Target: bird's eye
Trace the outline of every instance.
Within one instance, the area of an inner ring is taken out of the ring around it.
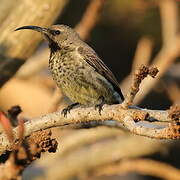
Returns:
[[[59,30],[55,30],[54,33],[55,35],[59,35],[60,33],[60,31]]]
[[[61,32],[58,30],[50,30],[50,33],[55,36],[60,34]]]

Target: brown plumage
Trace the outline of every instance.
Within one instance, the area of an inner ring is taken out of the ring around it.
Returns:
[[[109,69],[98,56],[94,50],[91,47],[81,40],[77,33],[71,28],[67,26],[63,25],[54,25],[49,28],[45,28],[34,26],[27,26],[21,27],[15,30],[29,29],[37,31],[42,33],[49,44],[50,50],[51,52],[49,62],[49,67],[51,71],[53,78],[56,82],[58,87],[62,89],[62,90],[75,104],[69,106],[62,111],[65,116],[74,106],[78,104],[88,106],[94,105],[101,112],[103,104],[114,104],[121,103],[124,99],[123,95],[120,89],[117,81],[113,74]]]

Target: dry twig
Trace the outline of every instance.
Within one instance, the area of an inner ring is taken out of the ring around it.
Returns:
[[[152,68],[148,68],[147,66],[142,65],[135,74],[132,85],[130,89],[125,98],[124,102],[122,104],[123,107],[126,108],[130,105],[132,105],[134,99],[136,95],[139,90],[140,83],[141,83],[143,79],[149,75],[154,78],[157,74],[158,73],[158,69],[153,67]]]
[[[174,121],[178,123],[180,123],[180,106],[176,105],[175,106],[171,106],[169,110],[168,111],[169,115],[167,116]]]
[[[11,124],[9,119],[4,116],[1,116],[1,123],[3,126],[6,134],[11,144],[13,149],[8,159],[4,164],[0,164],[0,179],[3,180],[12,180],[12,179],[16,180],[20,180],[21,178],[21,174],[25,167],[31,163],[31,162],[40,157],[41,153],[47,151],[51,152],[55,152],[57,147],[57,142],[55,139],[51,139],[51,132],[49,131],[41,131],[34,133],[33,133],[25,140],[23,140],[24,134],[24,124],[22,120],[19,120],[19,124],[17,128],[17,136],[19,140],[20,141],[15,143],[15,142]]]
[[[41,132],[31,134],[31,136],[25,141],[24,141],[12,151],[8,159],[4,164],[0,164],[0,179],[3,180],[12,180],[12,179],[16,180],[20,180],[21,178],[22,171],[31,163],[38,158],[40,158],[42,152],[47,152],[45,151],[51,152],[55,152],[57,147],[57,143],[55,139],[51,139],[51,132],[49,131],[39,131]]]

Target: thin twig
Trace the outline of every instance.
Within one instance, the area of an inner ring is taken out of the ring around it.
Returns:
[[[149,75],[154,78],[157,74],[158,73],[158,69],[153,67],[152,68],[148,68],[147,66],[142,65],[137,71],[134,76],[134,77],[131,88],[130,89],[125,98],[124,102],[122,104],[123,107],[126,108],[130,105],[132,105],[134,99],[139,90],[139,87],[143,79]]]

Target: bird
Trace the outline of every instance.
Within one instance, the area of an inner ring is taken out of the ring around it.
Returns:
[[[51,72],[53,78],[57,85],[62,91],[73,103],[65,108],[61,112],[65,117],[76,105],[81,105],[85,107],[89,107],[94,106],[96,110],[98,108],[100,115],[104,104],[109,104],[109,105],[122,103],[124,97],[119,86],[119,84],[115,77],[111,71],[104,63],[94,50],[86,43],[82,40],[76,31],[72,28],[66,25],[61,24],[59,25],[53,25],[49,27],[43,27],[31,25],[19,27],[14,31],[24,30],[26,29],[36,31],[42,34],[44,38],[48,43],[50,51],[49,64],[49,68]]]

